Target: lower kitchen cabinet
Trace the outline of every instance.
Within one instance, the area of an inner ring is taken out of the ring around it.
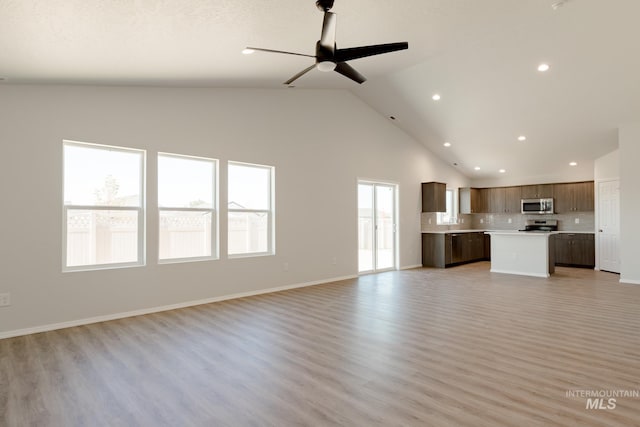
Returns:
[[[555,265],[591,268],[595,267],[595,237],[593,233],[561,233],[555,235]]]
[[[443,268],[454,265],[487,259],[489,255],[486,251],[487,246],[486,241],[486,237],[483,232],[472,232],[460,233],[453,232],[449,233],[422,233],[422,264],[426,267],[436,267]]]

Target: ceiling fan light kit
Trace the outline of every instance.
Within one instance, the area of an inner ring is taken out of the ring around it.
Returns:
[[[324,16],[320,40],[316,44],[316,56],[291,52],[253,47],[247,47],[244,51],[260,51],[310,57],[315,58],[316,62],[287,80],[284,84],[289,85],[302,76],[315,68],[324,72],[335,71],[360,84],[366,81],[365,77],[348,64],[347,61],[396,51],[408,49],[408,42],[403,42],[364,46],[342,49],[338,49],[335,40],[336,36],[337,14],[330,12],[335,0],[319,0],[315,2],[319,10],[324,11]]]

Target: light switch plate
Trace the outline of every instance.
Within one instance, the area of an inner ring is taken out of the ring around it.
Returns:
[[[11,304],[11,302],[10,293],[0,293],[0,307],[6,306],[10,306]]]

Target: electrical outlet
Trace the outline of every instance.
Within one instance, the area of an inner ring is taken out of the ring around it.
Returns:
[[[484,223],[484,219],[482,217],[480,220],[481,225],[482,224]]]
[[[0,293],[0,307],[5,306],[10,306],[11,304],[11,302],[10,293]]]
[[[512,222],[512,218],[508,218],[508,223],[511,224]]]
[[[580,223],[580,219],[579,218],[575,218],[575,224],[579,224]]]

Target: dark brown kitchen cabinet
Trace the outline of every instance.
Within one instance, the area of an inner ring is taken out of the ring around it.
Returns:
[[[490,261],[491,259],[491,236],[488,234],[484,234],[484,259]]]
[[[484,232],[470,232],[460,233],[453,232],[449,233],[422,233],[422,262],[424,267],[436,267],[443,268],[455,265],[487,259],[490,256],[485,252],[486,244]]]
[[[489,196],[489,208],[487,211],[490,213],[520,213],[521,211],[520,203],[521,199],[521,187],[517,186],[512,187],[499,187],[487,189]]]
[[[505,194],[504,187],[498,187],[494,188],[489,188],[488,190],[489,198],[489,204],[488,213],[501,213],[504,211],[505,201]]]
[[[485,259],[484,232],[478,232],[476,233],[465,233],[469,235],[468,240],[468,248],[469,246],[467,261],[475,261]]]
[[[589,182],[567,183],[554,184],[554,208],[556,213],[585,212],[590,212],[594,211],[594,181],[587,181]]]
[[[593,233],[560,233],[555,236],[555,265],[589,268],[595,267],[595,237]]]
[[[521,198],[524,199],[547,198],[554,198],[554,184],[540,184],[538,185],[529,185],[521,186]]]
[[[520,186],[514,186],[512,187],[505,187],[505,213],[521,213],[521,199],[522,199]]]
[[[452,243],[451,235],[443,233],[422,233],[422,265],[425,267],[433,267],[444,268],[452,263],[451,259],[452,251],[451,245]]]
[[[422,183],[422,212],[446,212],[446,184],[435,182],[430,182],[426,183]]]
[[[449,234],[451,241],[451,264],[458,264],[466,260],[468,256],[465,252],[466,246],[466,240],[463,234]]]
[[[468,187],[464,188],[459,188],[459,209],[461,214],[484,213],[488,212],[489,199],[489,189],[485,188],[481,189],[477,188],[471,188]]]

